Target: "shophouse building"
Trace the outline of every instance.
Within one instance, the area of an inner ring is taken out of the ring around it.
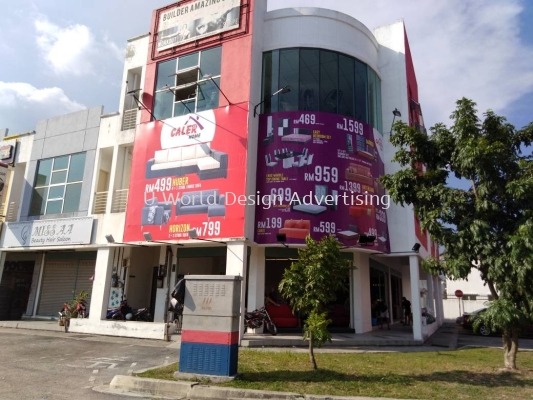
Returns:
[[[376,329],[374,302],[383,300],[394,323],[403,319],[401,297],[411,300],[413,312],[413,338],[419,341],[432,334],[443,321],[441,280],[421,270],[420,261],[429,256],[438,256],[438,248],[417,221],[412,208],[392,204],[377,179],[382,175],[400,170],[391,160],[396,150],[389,142],[391,124],[399,119],[424,131],[415,70],[403,21],[372,30],[348,15],[321,8],[292,8],[267,12],[265,0],[190,1],[175,2],[152,13],[150,33],[128,41],[119,112],[103,115],[100,107],[43,122],[38,125],[19,194],[21,207],[17,221],[7,223],[3,233],[2,258],[22,257],[34,261],[31,308],[28,301],[26,314],[36,316],[54,315],[65,295],[52,298],[50,291],[83,289],[91,292],[89,319],[73,320],[70,331],[162,339],[173,333],[166,322],[173,318],[168,311],[169,292],[181,275],[194,274],[234,275],[243,277],[241,308],[251,310],[263,306],[266,292],[278,285],[283,273],[298,256],[307,236],[317,239],[331,233],[342,243],[344,256],[354,266],[346,279],[346,289],[329,308],[333,329],[359,334]],[[38,224],[54,224],[55,230],[72,225],[79,234],[53,248],[37,238],[23,244],[17,233],[30,223],[34,233]],[[133,308],[149,307],[155,322],[109,321],[104,316],[125,296]],[[275,317],[280,329],[297,329],[300,323],[288,307],[280,307]],[[70,135],[76,145],[67,145],[60,135]],[[435,323],[425,325],[427,313],[435,317]],[[216,293],[205,294],[216,302]]]

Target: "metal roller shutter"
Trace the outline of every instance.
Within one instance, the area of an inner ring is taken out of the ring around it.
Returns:
[[[73,291],[75,287],[78,260],[70,260],[68,261],[58,261],[46,262],[44,266],[41,289],[41,294],[37,314],[45,316],[55,316],[61,309],[63,304],[73,298]]]
[[[37,313],[37,315],[46,316],[54,316],[60,311],[63,304],[68,301],[74,299],[74,292],[85,291],[91,296],[93,281],[89,279],[93,276],[95,267],[95,260],[66,260],[64,261],[49,261],[45,262],[42,281],[40,298]]]
[[[90,297],[92,292],[93,282],[94,281],[90,279],[93,277],[95,269],[95,260],[80,260],[79,264],[75,290],[77,294],[80,290],[83,290],[89,294],[89,298],[87,302],[87,309],[89,312],[90,304]]]

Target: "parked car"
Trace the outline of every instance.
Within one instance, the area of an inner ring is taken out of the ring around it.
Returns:
[[[475,317],[479,314],[485,311],[487,309],[486,307],[474,311],[469,313],[467,312],[463,313],[462,320],[461,324],[463,329],[467,330],[474,331],[473,322]],[[490,329],[482,322],[481,322],[478,328],[474,333],[478,333],[484,336],[488,336],[492,333]]]
[[[469,313],[465,312],[462,317],[457,318],[456,322],[461,325],[462,325],[463,329],[472,331],[477,334],[488,336],[492,334],[502,334],[498,331],[494,332],[482,322],[481,322],[476,330],[474,330],[473,323],[476,316],[482,313],[487,310],[487,306]],[[533,335],[533,325],[528,325],[530,326],[525,327],[521,333],[521,336],[529,336]]]

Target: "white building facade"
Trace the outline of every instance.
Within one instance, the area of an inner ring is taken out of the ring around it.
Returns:
[[[72,320],[71,331],[159,339],[168,338],[171,316],[167,309],[170,291],[181,274],[238,275],[243,277],[242,310],[263,307],[265,292],[276,286],[309,235],[316,239],[331,233],[343,244],[343,254],[354,265],[346,281],[346,289],[329,308],[334,330],[359,334],[376,329],[375,300],[387,304],[392,322],[403,320],[401,297],[412,301],[414,340],[422,340],[433,333],[444,319],[441,280],[420,269],[421,259],[438,255],[438,247],[421,228],[411,208],[385,203],[386,194],[377,179],[385,173],[395,173],[400,167],[390,162],[395,150],[388,141],[393,117],[424,130],[415,73],[403,21],[371,31],[354,18],[327,9],[305,8],[266,11],[266,2],[233,0],[205,11],[200,1],[182,1],[154,11],[150,33],[128,41],[119,113],[103,114],[101,108],[88,109],[85,126],[79,113],[41,122],[35,132],[20,187],[9,195],[23,206],[16,219],[6,223],[2,236],[2,264],[21,259],[34,262],[25,316],[53,317],[74,290],[91,291],[89,318]],[[68,218],[80,233],[49,242],[21,243],[22,224],[64,226]],[[154,322],[106,321],[107,310],[125,296],[133,308],[149,307]],[[298,330],[299,322],[290,309],[273,317],[281,330]],[[266,206],[250,200],[260,198],[279,199],[279,204]],[[68,181],[71,168],[81,175],[81,180]],[[427,313],[436,318],[435,323],[425,324]],[[312,201],[302,200],[309,193]],[[11,169],[22,168],[22,162]]]

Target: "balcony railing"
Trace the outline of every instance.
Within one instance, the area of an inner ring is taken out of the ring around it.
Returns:
[[[93,214],[105,214],[108,195],[108,191],[102,191],[104,192],[99,192],[95,193],[95,196],[93,208]]]
[[[123,115],[122,128],[123,131],[131,129],[134,129],[136,125],[137,113],[137,108],[136,108],[124,111]]]
[[[113,200],[111,213],[116,213],[125,212],[127,204],[128,196],[128,189],[118,189],[120,190],[115,190]]]

